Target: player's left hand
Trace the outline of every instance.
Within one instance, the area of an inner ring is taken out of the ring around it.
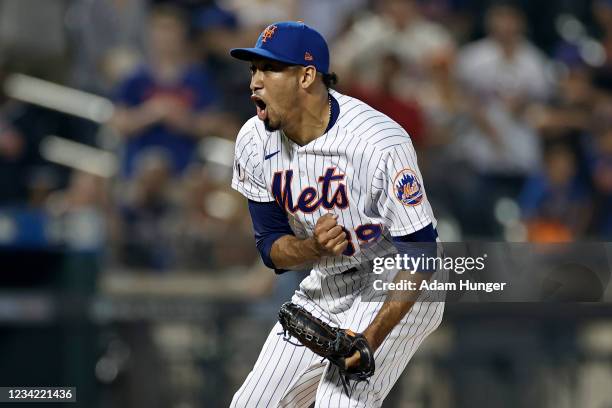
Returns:
[[[357,367],[359,364],[361,360],[361,355],[360,353],[357,349],[350,357],[346,358],[345,359],[345,367],[346,369],[350,369],[352,367]],[[356,336],[356,333],[349,329],[344,330],[351,336],[354,337]]]
[[[351,369],[349,368],[358,366],[360,361],[361,355],[359,351],[355,351],[351,357],[345,359],[345,365],[346,369]]]
[[[375,337],[373,337],[373,333],[371,333],[369,328],[361,333],[365,338],[373,354],[379,347],[379,343],[375,341]],[[359,351],[355,351],[351,356],[345,359],[345,365],[346,369],[353,367],[355,367],[359,365],[361,359],[361,355]],[[347,333],[352,336],[356,335],[352,330],[346,329]]]

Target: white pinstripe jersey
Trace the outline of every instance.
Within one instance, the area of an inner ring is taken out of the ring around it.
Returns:
[[[340,110],[337,121],[325,134],[304,146],[299,146],[279,131],[268,132],[256,116],[247,121],[240,131],[235,146],[235,160],[232,187],[251,200],[259,202],[277,202],[285,208],[291,228],[298,238],[312,237],[317,218],[329,212],[338,213],[338,224],[342,225],[350,235],[350,245],[342,256],[325,257],[313,266],[314,270],[329,274],[341,273],[359,264],[397,252],[390,237],[408,235],[436,221],[426,195],[413,146],[409,136],[399,124],[359,100],[330,90],[331,95],[339,102]]]

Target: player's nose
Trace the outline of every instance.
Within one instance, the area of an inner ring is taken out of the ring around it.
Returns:
[[[250,86],[251,91],[253,91],[258,90],[263,88],[263,73],[259,70],[255,70],[251,77]]]

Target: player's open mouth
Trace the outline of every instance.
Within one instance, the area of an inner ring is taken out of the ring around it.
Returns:
[[[267,115],[266,104],[260,97],[256,95],[252,95],[251,100],[255,103],[257,111],[257,115],[260,120],[264,121],[267,119]]]

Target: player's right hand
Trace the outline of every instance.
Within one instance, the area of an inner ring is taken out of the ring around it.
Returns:
[[[334,214],[328,213],[319,218],[316,223],[313,236],[316,249],[321,256],[339,256],[344,252],[348,245],[348,240],[345,231],[342,226],[337,223],[338,216]]]

